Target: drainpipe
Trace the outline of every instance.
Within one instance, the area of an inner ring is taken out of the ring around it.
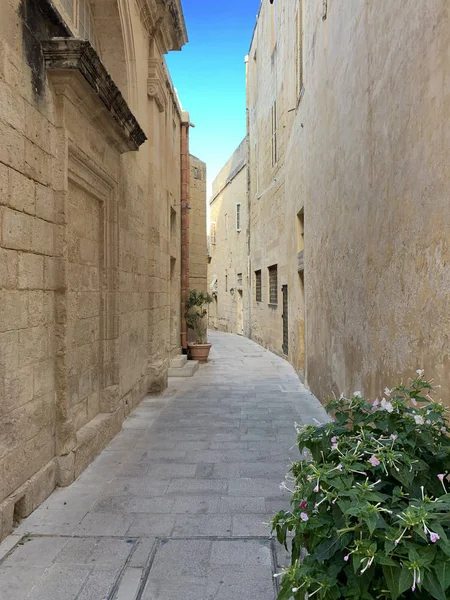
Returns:
[[[189,286],[189,213],[190,187],[190,171],[189,148],[189,125],[190,127],[189,114],[185,111],[182,112],[181,133],[181,316],[181,346],[183,353],[187,353],[187,327],[184,315],[185,311],[185,302],[188,298]]]

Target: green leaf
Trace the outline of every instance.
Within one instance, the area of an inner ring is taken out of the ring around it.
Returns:
[[[398,563],[396,562],[392,559],[386,556],[382,555],[377,555],[376,560],[377,564],[389,566],[398,567]]]
[[[450,585],[450,563],[447,561],[443,561],[435,564],[434,567],[438,579],[445,592]]]
[[[326,560],[332,557],[335,553],[341,549],[341,543],[339,538],[334,538],[327,540],[318,546],[315,553],[313,558],[318,559],[316,560],[322,561]]]
[[[401,571],[400,567],[384,566],[382,568],[386,583],[391,594],[393,600],[397,600],[400,594],[399,587],[400,575]]]
[[[424,589],[430,594],[437,600],[447,600],[445,592],[436,574],[430,571],[427,571],[424,576],[423,585]]]
[[[410,570],[406,567],[404,566],[401,570],[398,586],[399,586],[399,593],[401,594],[411,587],[413,583],[414,579],[413,580],[413,575]]]

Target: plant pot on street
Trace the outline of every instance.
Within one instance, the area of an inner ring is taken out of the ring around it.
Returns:
[[[204,344],[188,343],[188,347],[191,355],[191,358],[200,362],[203,363],[207,362],[211,346],[212,345],[208,343]]]

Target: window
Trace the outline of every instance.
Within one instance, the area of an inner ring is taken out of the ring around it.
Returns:
[[[211,222],[210,227],[210,242],[213,246],[214,245],[216,244],[216,224],[215,222]]]
[[[228,276],[226,273],[225,278],[225,292],[229,291],[228,290]]]
[[[241,205],[242,204],[238,203],[236,205],[236,231],[240,232],[241,230]]]
[[[242,289],[243,283],[243,277],[242,273],[238,273],[237,276],[237,287],[240,289]]]
[[[277,104],[276,99],[272,105],[271,112],[271,116],[272,138],[272,167],[277,163],[278,158],[277,135],[278,122],[277,109]]]
[[[268,268],[269,274],[269,304],[277,305],[278,300],[278,284],[277,269],[277,265],[274,265]]]
[[[304,36],[303,23],[303,0],[298,0],[298,8],[296,16],[296,94],[297,102],[299,102],[304,89],[304,67],[303,60],[304,62],[303,49],[304,42],[303,40]]]
[[[300,252],[304,250],[304,209],[302,209],[297,215],[297,252]]]
[[[256,302],[261,302],[262,300],[262,274],[261,270],[257,270],[256,272],[255,270],[255,298]]]
[[[97,51],[99,51],[99,46],[95,30],[95,26],[91,8],[90,0],[54,0],[56,5],[64,20],[67,24],[74,36],[83,39],[88,40]]]

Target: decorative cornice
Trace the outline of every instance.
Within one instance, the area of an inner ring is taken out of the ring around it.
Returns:
[[[185,22],[180,0],[136,0],[141,19],[149,35],[153,39],[158,39],[162,52],[165,53],[172,50],[179,50],[186,44],[188,40]]]
[[[115,130],[115,140],[121,140],[119,144],[121,151],[136,150],[144,143],[147,138],[128,106],[122,95],[93,48],[89,42],[73,38],[55,38],[41,42],[47,71],[61,74],[67,74],[71,72],[79,72],[91,88],[93,93],[104,106],[111,120],[111,125]]]

